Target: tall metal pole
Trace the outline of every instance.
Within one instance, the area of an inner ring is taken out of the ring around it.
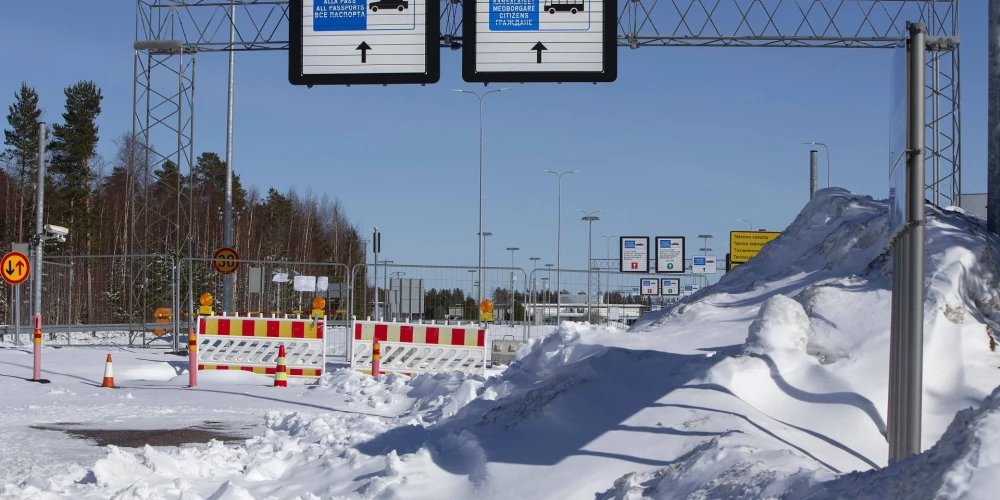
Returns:
[[[818,166],[818,150],[810,150],[810,200],[814,199],[817,188]]]
[[[375,226],[373,236],[373,249],[374,257],[373,264],[374,272],[373,277],[374,299],[374,320],[379,322],[379,297],[377,285],[378,265],[379,241],[380,234],[378,227]]]
[[[483,203],[484,153],[483,122],[483,101],[485,94],[481,95],[475,94],[479,101],[479,176],[479,267],[478,278],[480,282],[480,286],[478,292],[477,303],[481,304],[483,299],[482,291],[484,251],[483,219],[484,206]]]
[[[804,142],[803,144],[823,146],[825,148],[827,161],[827,187],[829,188],[831,185],[830,160],[830,152],[829,148],[826,144],[819,142]]]
[[[551,173],[557,176],[557,186],[558,190],[557,207],[557,283],[556,287],[557,303],[557,327],[561,322],[561,182],[562,176],[566,174],[579,172],[578,170],[568,171],[559,173],[549,170],[543,170],[544,172]]]
[[[515,318],[514,305],[514,282],[515,278],[514,269],[515,265],[514,252],[520,249],[517,247],[508,247],[506,250],[510,251],[512,260],[511,259],[510,284],[510,292],[509,296],[510,306],[510,320],[512,324]]]
[[[230,42],[228,76],[228,93],[227,116],[226,147],[224,219],[224,226],[223,230],[224,246],[232,248],[233,243],[233,181],[232,155],[233,151],[233,103],[234,81],[234,60],[235,50],[233,50],[235,41],[235,0],[230,0]],[[232,311],[232,274],[225,274],[223,278],[223,288],[222,307],[224,312],[228,314]]]
[[[988,0],[988,126],[987,199],[987,225],[988,231],[994,234],[1000,234],[1000,0]]]
[[[557,326],[561,324],[561,240],[561,181],[562,175],[560,174],[557,181],[558,194],[557,201],[557,284],[556,288],[557,300]]]
[[[45,177],[45,154],[46,124],[42,121],[39,125],[38,138],[38,157],[36,195],[35,259],[34,294],[33,300],[34,306],[34,320],[33,351],[34,357],[32,381],[41,382],[41,345],[42,341],[41,326],[42,294],[43,260],[44,225],[43,219]]]
[[[484,133],[483,102],[485,97],[491,93],[507,91],[509,87],[488,91],[482,94],[475,92],[458,89],[451,89],[456,92],[470,94],[476,96],[479,101],[479,190],[479,229],[478,233],[479,237],[478,244],[479,250],[478,263],[478,276],[480,283],[478,295],[478,302],[481,303],[483,298],[482,294],[484,249],[483,222],[483,187],[484,165]]]
[[[587,287],[587,322],[591,321],[592,315],[591,281],[592,255],[592,225],[593,219],[588,217],[588,249],[587,272],[587,278],[588,282]]]
[[[592,312],[592,299],[591,295],[592,271],[591,272],[592,264],[592,222],[601,219],[593,215],[602,211],[600,210],[589,212],[582,210],[577,211],[588,214],[581,219],[588,222],[588,249],[587,272],[587,320],[589,323]]]
[[[924,230],[925,192],[925,102],[924,98],[925,74],[926,26],[922,24],[911,25],[912,50],[910,57],[911,76],[909,92],[912,97],[910,104],[909,132],[911,139],[909,166],[907,173],[907,203],[908,221],[911,225],[908,232],[910,242],[906,277],[910,282],[907,309],[909,327],[907,361],[908,372],[904,378],[907,383],[906,392],[907,411],[906,426],[907,434],[904,438],[901,459],[921,452],[922,394],[922,379],[924,276]]]

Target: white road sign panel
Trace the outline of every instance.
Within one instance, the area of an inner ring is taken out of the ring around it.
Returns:
[[[675,237],[659,236],[655,238],[656,256],[656,273],[676,273],[680,274],[684,273],[685,251],[685,237]]]
[[[659,283],[657,279],[642,279],[640,285],[641,295],[659,295]]]
[[[464,4],[463,49],[463,78],[467,81],[571,81],[609,82],[615,80],[617,73],[617,21],[615,0],[467,0]]]
[[[692,260],[692,273],[699,274],[716,274],[716,269],[717,261],[715,256],[694,256]]]
[[[661,295],[675,296],[680,294],[680,278],[664,278],[660,280],[661,282]]]
[[[291,0],[290,5],[290,80],[293,84],[436,83],[439,77],[439,3],[435,0]]]
[[[648,273],[649,261],[649,237],[623,237],[620,237],[620,272],[627,272]]]

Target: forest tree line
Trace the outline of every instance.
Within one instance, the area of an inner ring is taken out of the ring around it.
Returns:
[[[200,152],[188,172],[127,131],[112,138],[115,153],[108,159],[97,152],[102,137],[96,121],[101,112],[102,91],[93,81],[81,81],[64,89],[65,104],[59,120],[47,120],[43,223],[71,228],[65,242],[48,241],[43,245],[47,261],[68,262],[68,256],[103,255],[120,257],[73,258],[74,279],[71,291],[64,270],[46,265],[44,311],[59,318],[46,322],[99,323],[151,320],[154,309],[171,306],[172,259],[192,256],[206,258],[223,245],[222,222],[227,163],[216,152]],[[233,244],[243,260],[343,263],[350,267],[363,262],[365,249],[357,227],[352,225],[342,204],[326,195],[244,187],[237,174],[233,173]],[[0,161],[0,239],[5,253],[13,242],[29,242],[35,233],[35,202],[40,125],[43,115],[37,90],[23,83],[8,108]],[[206,290],[217,295],[221,280],[206,261],[193,265],[195,296]],[[234,310],[248,302],[246,276],[238,273],[234,277]],[[10,319],[11,292],[5,282],[0,289],[0,324]],[[330,267],[294,268],[295,272],[329,275],[331,283],[347,281],[346,272],[330,276]],[[280,305],[273,300],[261,301],[265,307],[295,308],[294,294],[286,294]],[[167,257],[124,258],[138,254]],[[26,294],[22,293],[22,312],[27,306]]]

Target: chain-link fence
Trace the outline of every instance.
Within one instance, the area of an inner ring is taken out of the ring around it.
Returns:
[[[208,293],[213,297],[213,312],[234,315],[256,317],[308,316],[312,311],[312,302],[315,297],[321,297],[325,300],[327,356],[346,360],[350,294],[350,271],[346,264],[265,260],[229,260],[223,270],[235,269],[227,274],[232,277],[232,309],[224,312],[222,297],[224,274],[216,268],[216,260],[211,258],[185,258],[179,262],[177,277],[180,311],[182,315],[197,313],[201,294]]]
[[[173,331],[169,325],[154,327],[158,314],[164,308],[170,309],[174,295],[174,259],[166,255],[153,254],[149,255],[95,255],[79,256],[45,255],[42,268],[42,301],[43,329],[48,335],[49,340],[58,343],[119,343],[134,344],[145,338],[156,339]],[[33,267],[29,279],[19,286],[19,318],[15,317],[15,307],[8,308],[6,322],[10,326],[0,328],[0,336],[12,334],[15,324],[21,326],[22,338],[14,341],[20,343],[29,334],[34,314],[34,276],[38,270]],[[5,283],[3,293],[9,297],[15,296],[11,287]]]

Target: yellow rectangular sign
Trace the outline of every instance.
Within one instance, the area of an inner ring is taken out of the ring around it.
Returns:
[[[730,260],[734,268],[735,265],[748,262],[752,257],[756,256],[766,243],[775,239],[782,233],[778,232],[751,231],[730,231]]]

